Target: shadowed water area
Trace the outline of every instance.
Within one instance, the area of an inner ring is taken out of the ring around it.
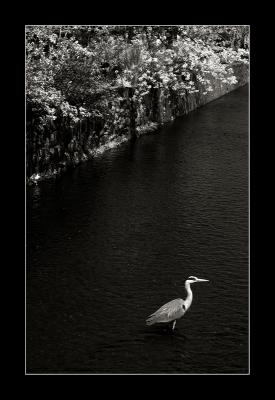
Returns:
[[[142,137],[135,143],[125,143],[67,173],[56,182],[45,182],[27,189],[27,264],[26,268],[27,302],[26,330],[27,334],[27,372],[38,373],[248,373],[248,88],[245,86],[177,120],[156,134]],[[145,326],[145,318],[166,302],[178,297],[185,297],[184,281],[190,275],[210,279],[209,283],[192,284],[194,298],[190,309],[177,324],[174,332],[159,328]]]

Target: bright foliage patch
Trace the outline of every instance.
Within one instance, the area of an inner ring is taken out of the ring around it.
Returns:
[[[197,92],[202,87],[205,94],[213,90],[209,78],[211,76],[218,78],[224,83],[233,84],[237,82],[231,66],[235,63],[248,63],[249,28],[244,26],[77,26],[29,26],[26,30],[26,88],[27,106],[38,129],[60,117],[67,118],[71,126],[88,116],[105,117],[112,113],[113,119],[112,123],[116,129],[123,125],[120,116],[121,112],[120,101],[114,91],[116,87],[133,87],[133,101],[142,108],[143,98],[155,88],[162,88],[168,97],[174,93],[178,95]]]

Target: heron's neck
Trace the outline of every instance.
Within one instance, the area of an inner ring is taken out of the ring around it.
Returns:
[[[190,285],[187,281],[185,284],[185,288],[187,292],[187,296],[185,300],[185,305],[187,310],[189,308],[192,302],[193,298],[193,294],[191,290]]]

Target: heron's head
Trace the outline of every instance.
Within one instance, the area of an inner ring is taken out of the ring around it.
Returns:
[[[194,276],[191,276],[187,278],[186,283],[190,283],[188,284],[199,282],[209,282],[209,280],[198,278]]]

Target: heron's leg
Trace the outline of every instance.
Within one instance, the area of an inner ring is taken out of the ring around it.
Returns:
[[[173,322],[172,330],[174,330],[175,329],[176,321],[175,319]]]

